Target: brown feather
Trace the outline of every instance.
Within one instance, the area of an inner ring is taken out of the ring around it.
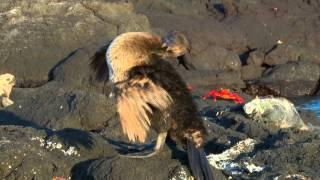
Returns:
[[[121,89],[121,93],[118,96],[117,103],[117,107],[120,118],[121,123],[124,133],[128,136],[129,140],[134,141],[145,142],[146,136],[150,129],[151,123],[149,116],[153,114],[152,108],[158,109],[163,111],[170,107],[172,103],[172,99],[166,90],[161,87],[157,85],[147,77],[131,79],[125,82],[116,85],[116,89],[117,88]]]
[[[144,32],[129,32],[120,35],[114,39],[109,49],[109,61],[112,66],[115,73],[114,81],[116,82],[126,80],[127,78],[127,72],[132,68],[136,66],[141,65],[152,64],[153,59],[150,57],[155,50],[161,49],[161,38],[156,35]]]

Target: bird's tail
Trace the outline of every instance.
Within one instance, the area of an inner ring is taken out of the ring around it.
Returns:
[[[193,175],[196,180],[213,180],[213,176],[212,169],[211,169],[205,153],[203,148],[197,148],[191,140],[188,140],[187,143],[187,147],[189,163],[191,170]]]
[[[107,80],[109,79],[108,68],[105,59],[106,58],[105,56],[107,49],[109,45],[109,44],[105,46],[104,46],[97,51],[90,59],[91,60],[90,65],[91,69],[96,73],[96,80],[103,81]]]

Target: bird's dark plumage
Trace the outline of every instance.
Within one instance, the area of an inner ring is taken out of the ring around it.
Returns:
[[[108,68],[105,59],[106,58],[105,55],[110,43],[105,46],[99,49],[94,55],[94,56],[89,59],[91,59],[90,66],[95,72],[96,76],[96,80],[101,81],[105,81],[109,79]]]
[[[162,38],[153,34],[142,32],[126,33],[117,37],[112,43],[107,51],[107,60],[114,73],[111,80],[114,84],[115,90],[115,96],[117,100],[117,109],[120,116],[120,121],[124,132],[131,141],[137,141],[144,142],[149,131],[152,128],[159,134],[155,148],[155,154],[161,150],[165,141],[167,134],[176,142],[184,145],[187,149],[191,169],[196,179],[212,180],[212,173],[204,152],[202,148],[206,134],[206,130],[202,120],[197,111],[197,108],[194,102],[186,84],[175,69],[165,59],[181,57],[190,50],[189,44],[184,35],[177,32],[170,33],[166,36]],[[92,66],[97,72],[98,76],[105,75],[101,72],[106,66],[106,64],[100,66],[98,62],[93,62]]]

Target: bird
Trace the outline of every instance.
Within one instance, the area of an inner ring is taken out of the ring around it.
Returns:
[[[147,136],[152,128],[158,134],[153,152],[146,155],[136,156],[130,156],[133,158],[145,158],[153,156],[159,153],[163,149],[167,136],[177,143],[186,147],[190,166],[193,175],[197,180],[204,179],[209,180],[213,179],[213,174],[205,154],[203,147],[207,133],[203,121],[198,113],[197,108],[186,83],[176,70],[170,61],[175,59],[187,69],[194,66],[187,61],[186,55],[190,52],[191,46],[189,41],[185,35],[179,31],[170,31],[163,36],[147,32],[126,32],[115,37],[107,47],[102,49],[105,51],[105,60],[96,57],[91,59],[91,67],[96,73],[97,79],[106,79],[112,82],[113,88],[113,96],[116,100],[116,106],[122,128],[130,141],[135,142],[145,143]]]

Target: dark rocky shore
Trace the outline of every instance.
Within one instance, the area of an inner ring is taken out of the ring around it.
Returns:
[[[218,154],[230,148],[240,141],[250,138],[257,142],[252,151],[240,155],[234,162],[249,162],[262,167],[263,171],[251,173],[246,170],[239,174],[233,174],[226,170],[220,170],[212,167],[216,179],[313,179],[320,178],[320,133],[290,129],[275,129],[256,122],[246,116],[240,106],[232,102],[219,100],[215,103],[210,100],[202,100],[201,96],[210,89],[228,88],[238,93],[248,101],[256,95],[270,95],[288,97],[319,95],[320,59],[320,0],[153,0],[106,1],[100,0],[66,0],[12,0],[0,2],[0,74],[10,73],[16,76],[16,85],[10,98],[16,103],[0,110],[0,179],[51,179],[55,177],[77,179],[190,179],[186,152],[168,139],[163,152],[149,159],[128,159],[118,156],[119,152],[128,151],[128,147],[136,148],[140,145],[130,145],[123,134],[115,111],[114,102],[106,96],[110,91],[109,83],[98,83],[89,68],[90,58],[118,34],[129,31],[149,31],[162,34],[170,30],[179,30],[187,34],[192,43],[191,58],[196,70],[187,71],[173,63],[183,77],[193,88],[192,92],[208,129],[209,135],[205,149],[207,154]],[[310,112],[300,112],[302,119],[315,125],[319,124],[314,114]],[[155,137],[151,133],[149,143]]]

